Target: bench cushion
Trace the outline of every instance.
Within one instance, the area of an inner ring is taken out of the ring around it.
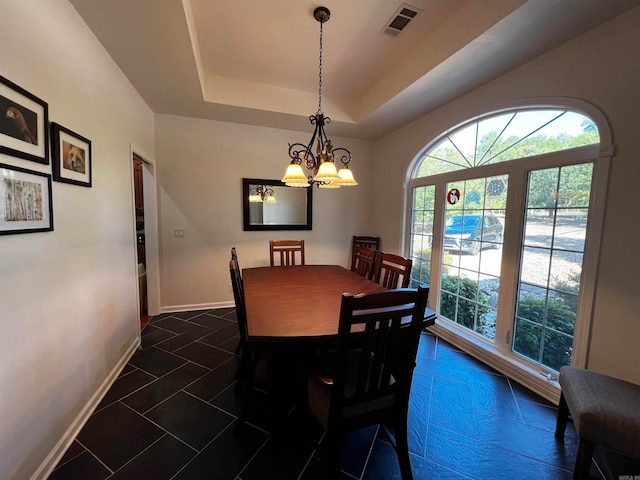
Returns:
[[[559,381],[576,429],[583,440],[594,445],[598,444],[615,451],[640,458],[640,386],[602,374],[574,367],[565,366],[560,369]]]

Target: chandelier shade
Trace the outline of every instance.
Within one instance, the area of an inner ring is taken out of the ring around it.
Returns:
[[[308,144],[296,143],[290,144],[288,153],[291,160],[284,176],[281,181],[291,187],[307,187],[314,184],[322,188],[338,188],[342,186],[353,186],[357,184],[351,171],[348,166],[351,160],[351,152],[345,148],[333,148],[333,144],[328,138],[323,127],[331,121],[329,117],[325,117],[322,111],[322,56],[323,24],[329,20],[330,12],[326,7],[317,7],[314,11],[314,17],[320,24],[318,109],[316,114],[310,115],[309,121],[315,127],[311,138]],[[340,171],[336,167],[336,157],[340,163]],[[303,167],[313,173],[305,174]],[[312,151],[316,143],[316,154]]]

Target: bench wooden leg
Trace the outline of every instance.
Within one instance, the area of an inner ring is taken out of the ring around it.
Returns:
[[[589,472],[593,455],[594,446],[580,439],[574,469],[573,480],[589,480]]]
[[[563,394],[561,393],[559,405],[556,424],[555,437],[559,439],[563,439],[566,428],[567,423],[569,414],[569,409]]]

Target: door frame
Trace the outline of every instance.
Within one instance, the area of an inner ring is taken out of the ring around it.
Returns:
[[[134,172],[134,157],[142,162],[143,193],[144,207],[146,275],[147,289],[147,308],[149,316],[154,316],[160,314],[160,284],[158,220],[157,179],[157,166],[152,157],[146,154],[139,148],[131,143],[130,148],[132,210],[133,213],[132,239],[136,239]],[[137,275],[137,251],[134,244],[134,266]],[[138,291],[137,298],[138,312],[140,307],[140,300]]]

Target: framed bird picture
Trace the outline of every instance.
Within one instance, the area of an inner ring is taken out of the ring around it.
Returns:
[[[48,120],[48,105],[40,99],[2,76],[0,76],[0,153],[40,163],[45,165],[49,163]]]

